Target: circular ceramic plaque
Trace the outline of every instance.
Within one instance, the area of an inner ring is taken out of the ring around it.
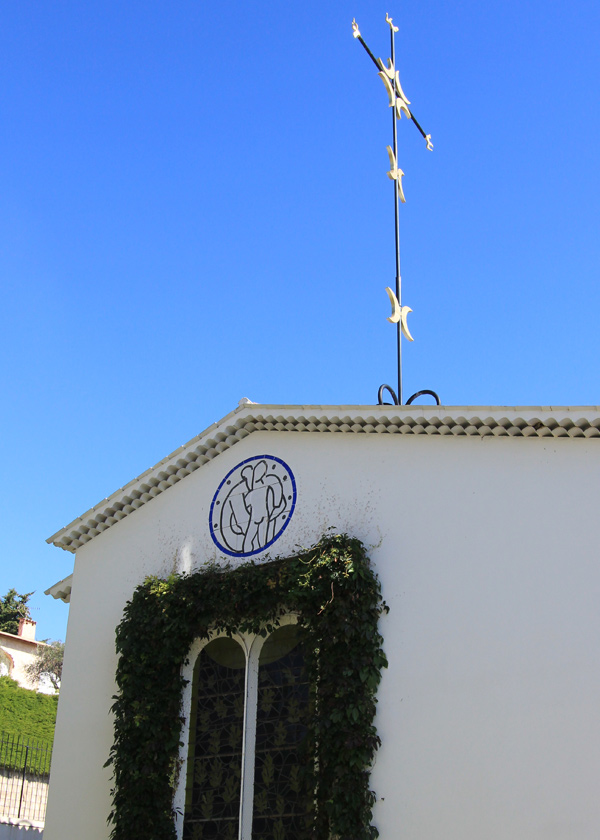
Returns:
[[[221,551],[233,556],[251,556],[267,549],[280,537],[290,521],[296,502],[296,485],[293,473],[285,462],[275,456],[261,455],[244,460],[232,469],[221,482],[213,498],[210,510],[209,523],[212,539]]]

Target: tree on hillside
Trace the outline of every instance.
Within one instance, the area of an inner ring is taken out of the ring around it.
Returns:
[[[60,688],[65,644],[59,641],[53,641],[46,645],[38,647],[36,658],[33,663],[26,667],[27,675],[36,682],[45,677],[49,680],[53,687],[58,692]]]
[[[14,588],[10,588],[4,597],[0,599],[0,630],[14,635],[18,634],[19,621],[21,617],[30,618],[30,611],[27,605],[28,600],[34,593],[19,594]]]

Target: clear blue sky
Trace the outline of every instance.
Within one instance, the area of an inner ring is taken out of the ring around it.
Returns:
[[[41,593],[72,570],[73,556],[45,544],[45,538],[235,407],[243,395],[262,403],[373,404],[380,384],[395,381],[395,338],[384,288],[394,283],[393,188],[386,176],[392,122],[383,85],[350,28],[354,16],[375,55],[389,56],[388,11],[400,28],[396,46],[402,83],[417,118],[434,139],[432,154],[409,122],[398,125],[406,204],[401,209],[403,301],[413,309],[409,323],[416,342],[404,346],[405,394],[434,387],[446,405],[580,405],[600,403],[597,377],[600,246],[600,120],[597,106],[600,57],[600,7],[595,0],[420,2],[209,2],[21,1],[3,4],[0,16],[0,238],[2,377],[2,542],[0,592],[37,590],[32,603],[40,637],[64,638],[68,609]]]

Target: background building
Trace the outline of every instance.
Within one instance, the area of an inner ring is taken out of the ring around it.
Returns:
[[[39,648],[45,646],[46,643],[35,639],[36,631],[36,621],[21,617],[17,636],[0,630],[0,675],[10,676],[22,687],[51,694],[56,692],[47,679],[34,680],[27,673],[26,668],[35,661]]]

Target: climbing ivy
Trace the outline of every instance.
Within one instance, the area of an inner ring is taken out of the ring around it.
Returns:
[[[382,668],[388,667],[377,625],[380,614],[388,609],[381,597],[380,586],[360,541],[344,536],[326,537],[316,547],[295,557],[261,564],[252,562],[234,568],[215,565],[191,574],[148,578],[135,591],[116,633],[118,695],[114,699],[115,739],[107,765],[113,764],[113,809],[109,817],[114,840],[176,840],[173,800],[182,727],[182,692],[185,684],[182,669],[194,638],[209,638],[215,631],[256,633],[266,636],[278,626],[281,615],[297,611],[315,712],[310,719],[306,739],[311,790],[315,791],[315,815],[312,836],[317,840],[370,840],[379,834],[371,822],[375,795],[369,785],[370,768],[380,741],[374,725],[376,694]]]

